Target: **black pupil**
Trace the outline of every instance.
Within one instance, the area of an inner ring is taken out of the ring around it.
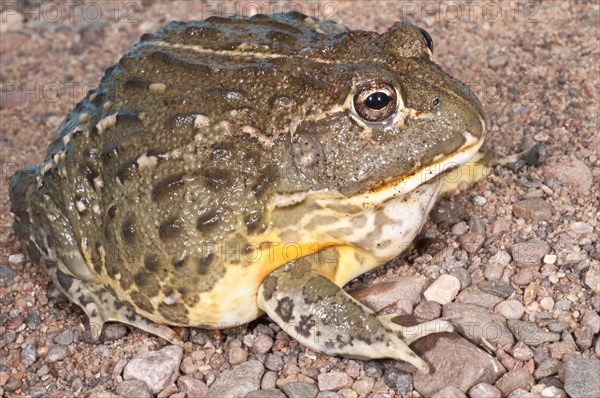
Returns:
[[[376,110],[380,110],[387,106],[390,101],[390,97],[386,93],[382,92],[375,92],[367,97],[365,101],[365,105],[369,108]]]

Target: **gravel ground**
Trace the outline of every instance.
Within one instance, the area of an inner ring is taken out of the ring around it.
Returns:
[[[305,13],[342,20],[348,27],[381,31],[403,16],[426,28],[434,38],[437,62],[476,91],[489,116],[488,147],[506,155],[538,143],[544,143],[547,157],[542,165],[495,169],[493,175],[472,187],[462,186],[440,202],[413,248],[397,260],[352,282],[348,288],[354,296],[381,313],[397,313],[423,320],[446,316],[458,331],[427,337],[412,347],[434,367],[431,375],[411,374],[408,365],[389,360],[364,362],[324,356],[301,347],[266,317],[237,330],[219,331],[184,330],[188,340],[181,348],[122,325],[109,325],[100,344],[91,344],[84,331],[85,315],[56,290],[46,275],[21,256],[11,225],[6,182],[15,168],[40,162],[48,141],[66,113],[143,32],[156,30],[170,20],[224,13],[223,3],[182,1],[100,2],[65,3],[3,2],[0,29],[0,154],[2,175],[0,185],[0,396],[57,397],[223,397],[463,397],[600,397],[600,329],[599,152],[599,7],[596,1],[464,2],[297,2]],[[248,3],[238,3],[238,11],[249,12]],[[229,3],[226,13],[234,13],[234,5]],[[20,12],[27,4],[26,22]]]

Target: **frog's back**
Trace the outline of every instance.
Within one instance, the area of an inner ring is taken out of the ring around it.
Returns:
[[[292,164],[287,135],[295,115],[311,109],[298,109],[306,98],[313,98],[316,106],[339,101],[340,91],[327,89],[328,61],[312,61],[319,49],[329,46],[330,34],[340,33],[346,29],[331,22],[316,26],[312,20],[300,14],[290,13],[273,17],[259,16],[249,19],[211,18],[205,21],[175,22],[159,32],[144,35],[134,49],[106,72],[98,89],[90,92],[63,121],[49,147],[45,161],[38,169],[22,170],[11,179],[12,209],[16,216],[16,231],[34,260],[44,264],[61,288],[84,307],[87,300],[80,292],[79,283],[95,284],[150,319],[168,324],[212,324],[230,319],[243,323],[260,315],[253,298],[262,278],[277,265],[250,261],[257,235],[266,233],[265,205],[276,190],[309,190],[311,181],[294,169],[280,167]],[[237,308],[224,315],[218,303],[227,293]]]

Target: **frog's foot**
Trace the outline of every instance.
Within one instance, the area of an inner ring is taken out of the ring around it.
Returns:
[[[531,148],[513,155],[505,156],[500,155],[488,149],[482,149],[474,155],[472,159],[457,169],[449,173],[445,176],[442,188],[442,194],[456,189],[461,182],[467,182],[473,184],[487,177],[491,172],[493,167],[499,165],[504,166],[520,163],[535,166],[543,164],[546,158],[546,150],[544,144],[536,144]]]
[[[134,326],[147,332],[158,336],[174,344],[179,343],[179,338],[176,332],[167,326],[157,324],[136,313],[129,303],[125,303],[119,300],[114,293],[102,285],[95,283],[78,279],[65,272],[61,271],[60,266],[51,264],[48,265],[48,271],[53,280],[57,283],[61,291],[72,301],[81,307],[88,317],[90,334],[93,341],[98,341],[101,335],[104,323],[114,321]]]
[[[274,271],[263,281],[258,292],[258,306],[268,314],[288,334],[310,349],[329,355],[337,355],[361,359],[393,358],[406,361],[425,373],[429,369],[428,365],[411,350],[407,345],[431,333],[453,330],[446,321],[433,321],[410,327],[404,327],[391,322],[391,316],[376,316],[374,312],[354,299],[331,281],[312,269],[311,263],[305,258],[294,261]]]

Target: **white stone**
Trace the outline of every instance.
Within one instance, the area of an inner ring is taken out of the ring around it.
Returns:
[[[554,300],[551,298],[553,297],[545,297],[540,300],[540,305],[543,309],[548,310],[548,311],[553,309],[554,305]]]
[[[152,394],[157,394],[175,381],[179,375],[179,368],[183,355],[183,351],[181,347],[177,346],[167,346],[158,351],[146,352],[141,353],[129,361],[125,367],[123,376],[125,380],[129,380],[134,379],[144,381]]]
[[[445,305],[451,302],[457,295],[461,287],[459,279],[450,275],[444,274],[437,279],[430,287],[425,290],[424,295],[427,300],[437,302],[442,305]]]

